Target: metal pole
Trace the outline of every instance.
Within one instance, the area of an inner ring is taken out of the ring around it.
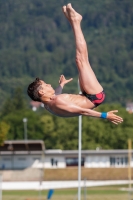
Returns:
[[[44,175],[44,152],[45,146],[44,148],[44,144],[43,141],[41,145],[42,147],[42,158],[41,156],[42,167],[40,169],[40,182],[39,195],[39,200],[42,200],[42,187]]]
[[[81,152],[82,146],[81,148],[82,144],[81,146],[81,140],[82,126],[81,128],[82,120],[82,116],[79,116],[79,143],[78,158],[78,200],[82,199],[81,198]]]
[[[0,200],[2,200],[2,174],[0,174]]]
[[[128,172],[129,186],[129,198],[130,200],[131,190],[131,186],[132,188],[131,181],[131,175],[132,177],[131,170],[131,163],[132,153],[131,152],[132,148],[132,144],[131,139],[128,139]]]
[[[82,199],[81,198],[81,156],[82,142],[82,134],[81,136],[82,132],[82,117],[80,114],[79,119],[79,131],[78,146],[78,200]],[[78,82],[79,94],[81,94],[79,83],[79,79]]]
[[[87,194],[86,187],[86,177],[84,180],[84,200],[86,200],[86,195],[87,197],[86,192]]]
[[[27,140],[27,120],[28,122],[27,118],[23,118],[24,126],[24,139]]]
[[[27,140],[27,122],[24,122],[24,139]]]

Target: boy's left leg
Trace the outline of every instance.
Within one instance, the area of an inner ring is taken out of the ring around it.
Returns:
[[[84,36],[81,29],[81,25],[82,16],[75,11],[72,7],[71,4],[66,5],[68,6],[63,6],[63,11],[66,17],[70,23],[72,27],[74,35],[76,47],[76,62],[79,73],[79,78],[80,84],[82,91],[84,91],[88,94],[97,94],[103,91],[103,89],[99,82],[98,81],[92,69],[88,60],[88,52],[86,42],[84,38]]]

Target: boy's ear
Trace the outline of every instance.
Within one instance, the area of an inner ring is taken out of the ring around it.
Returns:
[[[44,91],[43,90],[39,90],[38,93],[38,94],[40,97],[44,95]]]

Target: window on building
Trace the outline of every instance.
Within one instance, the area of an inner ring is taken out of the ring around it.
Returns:
[[[19,158],[17,159],[23,161],[27,159],[23,157],[21,158]]]
[[[58,160],[55,160],[55,165],[58,166]]]
[[[7,158],[3,158],[4,161],[10,161],[12,159],[8,157]]]
[[[124,166],[128,165],[128,157],[110,157],[110,166]]]
[[[51,158],[51,165],[54,166],[58,166],[58,160],[57,160],[53,158]]]
[[[51,163],[52,167],[54,164],[54,160],[55,159],[51,158]]]
[[[40,158],[36,158],[38,157],[32,159],[35,160],[39,160],[40,162]]]
[[[66,166],[78,166],[78,158],[76,157],[74,158],[66,158]],[[84,158],[82,156],[81,161],[81,166],[84,166]]]

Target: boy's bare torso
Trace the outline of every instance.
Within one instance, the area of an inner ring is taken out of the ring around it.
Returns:
[[[93,103],[83,95],[81,94],[59,94],[61,95],[56,95],[52,97],[52,99],[46,104],[45,102],[45,108],[52,113],[58,115],[58,116],[69,117],[76,116],[79,114],[72,113],[68,111],[67,106],[68,105],[74,105],[82,108],[89,109],[93,109],[95,107]]]

